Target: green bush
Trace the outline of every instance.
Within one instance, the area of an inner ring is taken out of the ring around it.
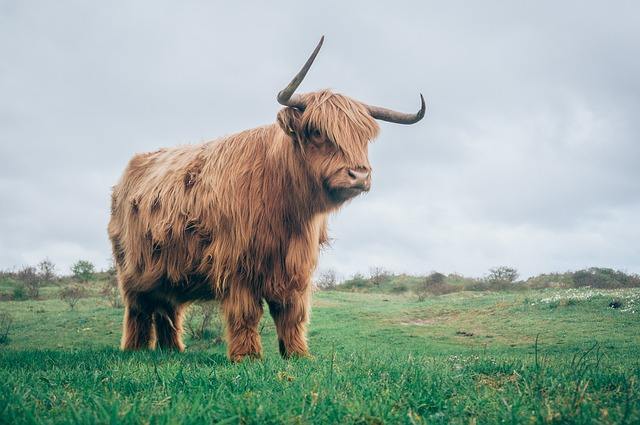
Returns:
[[[12,295],[12,299],[16,301],[20,301],[25,300],[29,297],[27,297],[27,292],[23,284],[19,284],[14,287]]]
[[[347,280],[341,285],[340,284],[341,289],[355,291],[365,289],[372,286],[369,280],[365,278],[362,274],[356,272],[351,278]]]
[[[78,260],[71,268],[71,270],[75,279],[81,283],[85,283],[93,279],[95,271],[95,267],[91,262],[84,260]]]
[[[489,269],[489,273],[484,279],[486,283],[489,290],[502,290],[511,289],[519,276],[518,271],[514,268],[504,266]]]
[[[461,291],[464,287],[457,285],[452,285],[446,281],[447,277],[443,274],[438,272],[434,272],[424,278],[414,289],[419,301],[426,299],[430,295],[436,296]]]
[[[573,286],[578,287],[583,287],[587,286],[595,288],[601,288],[603,289],[612,288],[636,287],[640,286],[640,276],[633,274],[627,274],[623,272],[608,268],[602,268],[592,267],[592,268],[580,270],[572,273],[571,276],[573,282]]]
[[[409,289],[407,285],[403,283],[399,283],[391,287],[390,292],[394,294],[400,294],[408,291],[408,289]]]
[[[470,291],[486,291],[490,290],[490,286],[488,282],[482,279],[472,279],[471,281],[465,284],[464,289]]]

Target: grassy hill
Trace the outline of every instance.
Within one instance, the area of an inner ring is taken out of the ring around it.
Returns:
[[[314,297],[310,342],[314,358],[283,360],[278,357],[273,323],[265,316],[262,328],[264,360],[231,364],[224,358],[225,346],[214,339],[187,339],[188,350],[183,354],[162,352],[123,353],[117,350],[122,312],[99,295],[99,284],[95,282],[73,311],[55,296],[56,287],[43,290],[41,300],[0,302],[0,311],[9,312],[14,320],[8,343],[0,346],[0,423],[426,423],[636,423],[640,422],[639,289],[544,289],[501,292],[463,291],[416,301],[415,295],[390,293],[382,288],[381,293],[319,292]]]

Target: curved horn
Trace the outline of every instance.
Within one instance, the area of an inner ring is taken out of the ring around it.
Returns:
[[[381,107],[366,105],[370,115],[375,119],[402,124],[413,124],[419,121],[424,117],[426,109],[425,101],[423,95],[420,93],[421,103],[421,109],[416,113],[402,113]]]
[[[302,68],[285,88],[278,93],[277,98],[278,102],[283,105],[297,108],[303,110],[306,106],[300,95],[294,95],[295,91],[303,80],[314,61],[324,41],[324,34],[311,55]]]

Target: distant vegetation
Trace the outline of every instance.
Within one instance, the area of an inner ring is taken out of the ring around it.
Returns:
[[[515,291],[531,289],[558,288],[574,288],[589,287],[603,289],[611,289],[640,287],[640,275],[607,268],[595,267],[574,271],[541,274],[524,280],[519,280],[519,273],[515,268],[503,266],[490,269],[484,277],[469,277],[456,273],[445,274],[435,271],[423,276],[394,273],[381,267],[371,267],[368,274],[356,273],[344,281],[340,281],[335,270],[325,269],[320,271],[314,283],[319,290],[325,291],[329,290],[357,292],[401,294],[405,293],[415,295],[419,300],[455,292],[470,291]],[[122,308],[114,266],[98,272],[90,261],[78,260],[71,268],[69,275],[60,275],[55,272],[56,266],[49,259],[45,259],[35,266],[24,266],[18,269],[0,271],[0,300],[20,300],[51,298],[51,288],[58,288],[57,297],[68,297],[72,294],[82,294],[82,290],[92,281],[101,284],[99,293],[115,308]],[[40,293],[46,287],[45,294]]]
[[[0,301],[14,301],[46,299],[56,297],[64,298],[74,291],[69,291],[69,287],[73,288],[77,294],[87,287],[89,282],[96,281],[105,283],[105,297],[119,298],[115,276],[115,271],[112,267],[105,271],[96,271],[94,264],[86,260],[80,260],[73,264],[69,274],[57,274],[55,264],[47,258],[35,266],[26,265],[17,269],[0,271]],[[117,307],[118,301],[113,300]]]
[[[428,297],[463,291],[512,291],[532,289],[555,288],[574,288],[587,287],[609,289],[640,287],[640,276],[608,268],[602,268],[594,267],[582,270],[559,273],[542,274],[523,280],[519,280],[519,272],[514,268],[503,266],[491,269],[484,277],[467,277],[454,273],[446,275],[438,272],[433,272],[425,276],[416,276],[404,274],[393,274],[378,267],[372,268],[368,277],[358,272],[341,283],[335,279],[335,272],[331,270],[324,270],[320,275],[317,286],[321,290],[333,290],[355,292],[414,293],[420,301]]]

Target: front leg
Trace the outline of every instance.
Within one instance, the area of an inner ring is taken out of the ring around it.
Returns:
[[[236,362],[241,360],[246,356],[254,358],[260,358],[262,349],[259,334],[257,330],[258,325],[263,313],[262,300],[258,297],[250,290],[235,283],[232,287],[226,297],[222,301],[222,309],[226,322],[226,336],[228,347],[228,356],[231,360]]]
[[[182,341],[183,326],[182,325],[184,313],[184,306],[180,305],[173,305],[169,303],[164,303],[164,305],[158,307],[154,314],[154,322],[157,340],[157,345],[162,349],[184,351],[184,345]]]
[[[293,356],[308,356],[309,354],[306,336],[306,327],[309,320],[310,304],[310,292],[308,289],[301,293],[295,292],[291,294],[289,299],[276,301],[268,301],[269,311],[275,322],[278,338],[280,354],[286,358]]]

